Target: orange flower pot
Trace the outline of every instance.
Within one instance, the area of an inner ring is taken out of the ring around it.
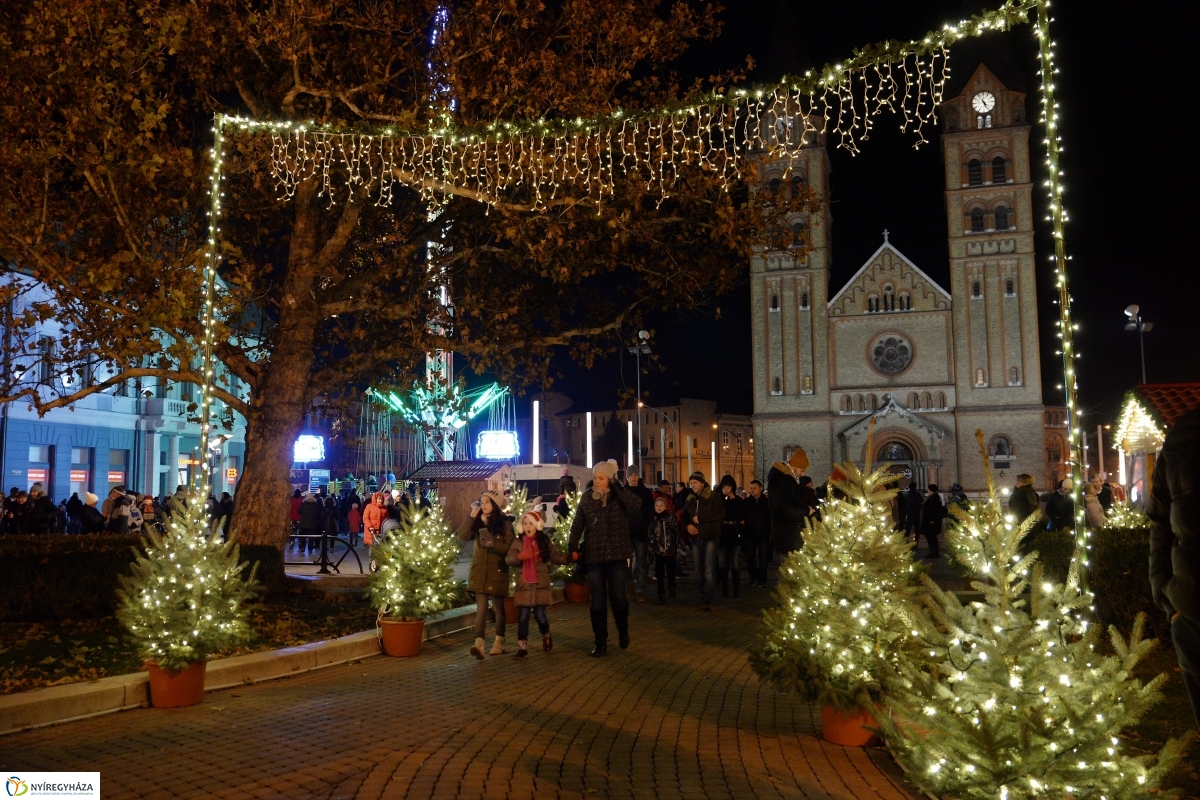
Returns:
[[[876,725],[874,716],[866,710],[860,708],[848,713],[839,711],[830,704],[822,709],[822,734],[824,739],[831,743],[844,746],[861,747],[878,742],[875,732],[867,727]]]
[[[511,596],[509,596],[504,598],[504,605],[506,620],[506,624],[512,624],[517,620],[518,612],[515,603],[515,599]]]
[[[419,655],[423,642],[424,620],[406,621],[394,618],[384,618],[379,621],[383,652],[387,655],[395,657],[407,657]]]
[[[567,582],[564,585],[564,595],[566,600],[571,603],[589,603],[590,599],[590,593],[589,586],[586,584]]]
[[[158,708],[169,708],[189,706],[201,703],[203,699],[207,661],[193,662],[181,670],[174,671],[161,668],[157,662],[147,661],[145,665],[149,673],[149,689],[151,706]]]

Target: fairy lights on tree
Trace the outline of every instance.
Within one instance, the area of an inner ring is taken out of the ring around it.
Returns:
[[[822,520],[812,522],[804,535],[804,546],[790,555],[781,567],[776,595],[780,604],[764,612],[765,633],[751,659],[755,669],[765,680],[810,702],[835,706],[838,710],[873,709],[898,671],[899,659],[915,657],[912,618],[918,571],[911,557],[912,544],[893,525],[888,504],[897,492],[888,486],[900,477],[882,468],[865,474],[849,461],[841,466],[847,477],[832,484],[846,496],[828,501],[822,508]]]
[[[582,496],[582,490],[578,490],[566,494],[565,499],[568,509],[568,513],[558,516],[553,530],[552,543],[562,553],[570,552],[569,544],[570,530]],[[553,578],[564,582],[574,577],[576,570],[576,564],[570,563],[564,565],[551,565],[551,574]]]
[[[160,535],[150,526],[146,526],[146,553],[137,553],[130,576],[121,576],[119,594],[121,604],[115,615],[137,641],[142,657],[175,672],[194,662],[207,660],[212,654],[243,642],[250,633],[244,603],[256,593],[256,563],[245,578],[238,545],[222,541],[219,523],[209,521],[202,497],[193,493],[184,509],[171,512],[166,532]]]
[[[400,526],[378,540],[371,551],[377,565],[369,589],[370,597],[381,618],[392,617],[408,620],[424,619],[431,614],[451,607],[458,592],[453,570],[459,553],[459,542],[444,519],[441,506],[423,509],[414,504],[401,505]]]
[[[1164,675],[1143,684],[1129,675],[1155,642],[1141,640],[1142,617],[1126,641],[1113,627],[1109,635],[1115,655],[1102,657],[1095,648],[1100,631],[1076,617],[1086,599],[1079,594],[1075,566],[1065,584],[1044,582],[1036,553],[1020,556],[1019,543],[1034,521],[1016,525],[1006,522],[987,461],[981,432],[976,432],[988,479],[988,497],[951,512],[959,522],[948,531],[950,542],[975,577],[973,587],[984,595],[983,601],[964,604],[923,577],[930,598],[928,614],[915,620],[919,638],[928,658],[901,661],[902,680],[888,690],[889,713],[878,720],[898,760],[922,789],[940,796],[960,798],[1123,798],[1143,795],[1159,784],[1180,756],[1183,742],[1171,740],[1156,757],[1124,755],[1120,735],[1159,700]]]

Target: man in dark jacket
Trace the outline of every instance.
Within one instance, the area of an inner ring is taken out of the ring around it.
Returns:
[[[23,533],[43,534],[53,532],[57,521],[58,510],[51,499],[44,492],[42,483],[36,482],[30,488],[23,519],[22,528]]]
[[[767,568],[772,551],[770,506],[761,481],[754,479],[749,485],[749,496],[743,501],[744,523],[743,546],[750,572],[750,584],[766,588]]]
[[[85,501],[81,506],[79,516],[80,533],[85,534],[101,533],[105,530],[106,524],[103,516],[97,507],[98,496],[88,491],[85,495]]]
[[[921,509],[920,533],[925,536],[929,546],[927,557],[932,559],[940,557],[939,536],[942,525],[942,521],[945,517],[944,506],[936,484],[929,484],[928,492]]]
[[[1048,519],[1048,529],[1053,531],[1064,530],[1075,530],[1075,505],[1071,493],[1073,489],[1073,480],[1065,477],[1059,484],[1057,490],[1046,500],[1045,513]]]
[[[299,509],[299,517],[298,528],[300,536],[305,538],[299,538],[299,550],[301,554],[308,552],[315,552],[319,550],[320,544],[316,536],[322,528],[322,506],[318,504],[314,495],[310,493],[304,493]]]
[[[83,500],[80,499],[78,492],[73,492],[71,496],[66,502],[65,508],[68,519],[68,533],[76,534],[80,533],[80,517],[84,504]]]
[[[1008,508],[1017,524],[1024,522],[1031,514],[1040,514],[1041,509],[1040,501],[1034,486],[1034,479],[1031,475],[1023,473],[1016,476],[1016,485],[1008,502]]]
[[[914,480],[910,484],[905,497],[905,511],[906,517],[904,527],[907,536],[911,535],[915,541],[919,541],[921,513],[924,500]]]
[[[702,610],[711,611],[715,590],[717,553],[725,511],[721,495],[712,491],[702,473],[698,471],[692,474],[689,481],[691,491],[685,504],[684,515],[687,531],[693,539],[693,551],[702,599]]]
[[[724,475],[720,483],[721,498],[724,505],[724,518],[722,522],[717,561],[718,582],[722,588],[722,595],[727,597],[729,593],[729,575],[732,571],[732,591],[735,598],[740,597],[740,572],[737,559],[742,545],[743,501],[736,493],[736,482],[731,475]]]
[[[784,556],[802,546],[805,520],[812,512],[799,482],[809,466],[807,455],[803,449],[798,448],[788,462],[775,462],[767,475],[767,492],[770,499],[771,523],[774,550]]]
[[[648,524],[654,513],[654,503],[653,492],[642,482],[640,473],[635,465],[630,465],[627,469],[627,489],[639,499],[641,511],[631,519],[630,537],[633,548],[633,574],[635,589],[636,602],[646,602],[644,587],[648,576],[647,551]]]
[[[1152,489],[1146,513],[1151,522],[1149,565],[1151,589],[1156,604],[1166,612],[1170,620],[1172,638],[1198,727],[1200,727],[1200,409],[1195,409],[1179,418],[1168,433],[1154,469]]]

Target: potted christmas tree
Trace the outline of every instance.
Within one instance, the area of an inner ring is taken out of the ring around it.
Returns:
[[[572,603],[589,603],[590,594],[586,578],[580,574],[578,563],[568,561],[566,565],[552,566],[552,578],[563,582],[565,599]],[[564,496],[569,512],[557,518],[553,532],[553,543],[560,553],[569,553],[570,531],[582,493],[578,490]]]
[[[444,520],[441,507],[437,505],[428,510],[412,505],[401,506],[400,526],[377,540],[371,551],[378,567],[371,579],[369,594],[378,614],[377,622],[382,650],[390,656],[413,656],[419,654],[423,640],[425,617],[451,607],[458,592],[453,572],[460,545]]]
[[[1113,656],[1096,651],[1099,630],[1084,619],[1089,599],[1079,591],[1074,564],[1064,585],[1044,581],[1036,552],[1021,556],[1020,541],[1037,519],[1018,524],[1005,520],[987,462],[982,432],[976,432],[987,475],[988,496],[964,508],[951,509],[958,522],[947,535],[976,579],[972,585],[985,599],[965,605],[925,577],[930,611],[915,621],[922,648],[931,658],[901,663],[902,679],[888,690],[890,715],[879,720],[895,756],[919,788],[942,798],[1123,798],[1149,795],[1178,760],[1183,744],[1170,740],[1156,757],[1128,755],[1122,751],[1122,731],[1134,724],[1158,698],[1163,675],[1145,684],[1130,677],[1134,666],[1155,642],[1141,640],[1142,616],[1126,641],[1113,626],[1109,631]]]
[[[157,708],[195,705],[202,701],[207,660],[213,653],[235,646],[250,635],[243,603],[258,590],[255,579],[257,563],[246,578],[237,544],[221,540],[220,521],[209,522],[201,495],[192,495],[184,508],[172,510],[165,533],[160,534],[147,524],[144,555],[136,550],[131,575],[120,577],[118,618],[136,641],[148,668],[151,704]]]
[[[864,746],[874,738],[875,714],[887,685],[898,673],[898,661],[910,655],[915,645],[911,632],[918,573],[903,532],[895,531],[888,503],[896,492],[887,486],[898,477],[884,468],[865,474],[849,461],[840,468],[845,478],[831,482],[838,494],[823,506],[820,520],[813,519],[804,534],[804,545],[782,562],[776,595],[779,605],[764,611],[764,632],[751,656],[752,666],[765,681],[822,707],[822,734],[828,742],[849,746]]]

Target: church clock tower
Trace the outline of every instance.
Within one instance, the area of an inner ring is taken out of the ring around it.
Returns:
[[[1004,464],[1009,474],[1021,471],[1036,475],[1042,471],[1044,411],[1040,381],[1030,149],[1024,94],[1007,89],[984,64],[979,64],[959,96],[945,101],[940,110],[944,125],[943,148],[955,350],[956,425],[960,433],[959,462],[965,484],[982,484],[972,433],[981,427],[987,436],[994,467]]]

